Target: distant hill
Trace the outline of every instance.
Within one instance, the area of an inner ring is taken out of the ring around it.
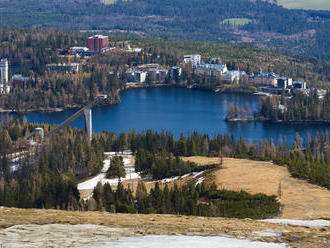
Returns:
[[[324,10],[330,10],[330,1],[328,0],[278,0],[279,4],[284,6],[284,7],[296,9],[305,9]],[[273,0],[269,0],[271,1]]]
[[[290,53],[295,55],[308,56],[326,59],[330,59],[330,11],[302,10],[292,10],[267,2],[256,0],[147,0],[116,1],[106,0],[50,0],[2,0],[0,4],[1,26],[51,28],[86,30],[108,30],[121,33],[125,32],[142,37],[160,37],[170,39],[184,39],[230,43],[238,43],[270,48]]]

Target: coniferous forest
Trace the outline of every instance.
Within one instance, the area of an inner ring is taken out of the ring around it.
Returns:
[[[104,151],[119,151],[130,149],[137,155],[136,169],[146,174],[150,174],[156,179],[197,171],[195,164],[181,161],[180,156],[192,156],[197,155],[215,157],[221,156],[261,160],[272,160],[280,166],[287,166],[292,176],[308,180],[309,182],[330,188],[330,161],[329,134],[320,134],[303,139],[297,135],[293,145],[289,145],[283,140],[278,141],[277,145],[272,141],[263,141],[256,144],[245,142],[243,138],[236,139],[232,136],[220,134],[212,137],[195,133],[188,137],[182,136],[177,140],[169,131],[160,133],[149,131],[138,134],[134,132],[124,133],[118,136],[113,133],[103,132],[95,135],[90,145],[83,131],[68,127],[53,137],[41,147],[31,147],[30,156],[26,156],[20,163],[12,161],[8,154],[12,154],[26,148],[26,141],[23,137],[28,137],[36,126],[23,120],[8,120],[1,123],[0,130],[0,204],[4,206],[71,209],[104,209],[121,212],[162,213],[173,213],[215,216],[262,218],[278,214],[278,204],[274,197],[262,195],[251,195],[245,192],[240,193],[220,190],[211,185],[188,185],[182,188],[166,189],[154,189],[146,193],[143,185],[139,185],[139,193],[134,196],[130,190],[119,187],[116,191],[107,186],[98,186],[95,190],[93,199],[87,202],[81,201],[77,187],[78,180],[97,174],[101,171]],[[53,127],[48,125],[41,125],[47,131]],[[215,168],[211,165],[208,169]]]
[[[154,188],[148,193],[144,184],[140,182],[137,187],[135,198],[129,188],[126,191],[120,183],[115,192],[108,183],[103,186],[99,183],[93,192],[93,199],[88,202],[89,207],[95,209],[113,212],[135,213],[148,214],[152,213],[163,214],[195,215],[212,217],[247,218],[260,219],[277,215],[279,211],[280,204],[277,201],[275,196],[267,196],[263,194],[259,194],[251,195],[244,191],[238,192],[223,190],[218,190],[215,184],[208,186],[204,183],[199,184],[195,187],[193,184],[185,185],[180,188],[175,185],[171,190],[166,184],[162,190],[157,182]]]
[[[48,0],[41,1],[37,0],[13,1],[1,1],[0,6],[3,26],[9,27],[28,28],[34,27],[43,28],[86,30],[109,30],[120,33],[126,33],[137,36],[148,37],[160,37],[168,39],[195,40],[220,42],[225,43],[233,42],[271,48],[297,55],[307,57],[315,57],[329,60],[329,20],[330,16],[329,11],[313,10],[295,10],[287,9],[267,1],[235,0],[193,0],[189,1],[181,0],[168,0],[164,1],[154,0],[112,1],[108,5],[99,0],[57,0],[56,2]],[[231,18],[248,20],[237,26],[230,22]]]
[[[68,58],[62,54],[67,54],[68,48],[75,46],[86,46],[87,38],[93,33],[84,33],[72,31],[59,31],[34,29],[20,30],[1,28],[0,33],[0,58],[8,58],[9,68],[9,78],[16,73],[29,78],[24,88],[13,87],[11,94],[0,94],[0,109],[21,112],[35,110],[52,111],[60,109],[79,107],[94,99],[99,93],[109,95],[105,104],[112,104],[120,102],[120,92],[126,89],[127,77],[125,73],[127,68],[143,64],[156,63],[166,68],[180,64],[185,53],[200,53],[205,61],[215,56],[221,57],[230,70],[242,69],[249,73],[256,72],[260,67],[268,71],[273,71],[282,75],[306,81],[310,87],[317,87],[326,89],[330,88],[330,64],[323,60],[284,56],[271,50],[261,49],[240,45],[185,41],[169,41],[165,39],[142,39],[110,36],[110,45],[123,50],[128,38],[132,44],[144,48],[140,53],[130,54],[120,52],[113,50],[109,53],[97,54],[86,63],[84,57],[78,58],[72,57],[72,62],[82,62],[79,74],[70,74],[58,72],[50,72],[45,65],[52,63],[68,63]],[[218,87],[229,92],[256,92],[256,88],[253,84],[244,81],[234,87],[225,87],[224,83],[217,79],[213,78],[200,77],[194,74],[191,68],[184,68],[180,80],[172,80],[168,77],[163,83],[176,87],[188,87],[197,86],[202,89],[214,90]]]
[[[284,96],[280,97],[269,97],[263,100],[260,105],[259,113],[257,113],[258,117],[275,122],[281,121],[286,122],[330,122],[330,95],[328,91],[324,98],[320,98],[317,93],[312,91],[309,96],[299,92],[289,99],[285,98]],[[279,106],[284,106],[280,109]]]

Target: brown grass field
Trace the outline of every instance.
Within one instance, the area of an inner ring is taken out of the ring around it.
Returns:
[[[269,195],[277,195],[282,205],[282,210],[281,215],[277,218],[298,219],[307,219],[330,218],[330,191],[317,185],[311,184],[306,181],[291,177],[286,167],[276,165],[270,162],[248,160],[242,159],[224,158],[223,169],[215,169],[200,175],[206,179],[204,181],[208,184],[215,182],[219,188],[237,191],[244,190],[250,193],[263,193]],[[219,158],[213,158],[196,156],[194,157],[183,157],[182,160],[191,161],[203,165],[219,163]],[[190,182],[194,182],[198,179],[192,176],[188,176],[166,184],[171,187],[175,184],[181,186]],[[138,180],[132,180],[123,182],[124,187],[130,187],[134,192],[137,186]],[[143,180],[148,191],[155,186],[155,181],[145,178]],[[80,192],[82,198],[90,194],[93,190],[84,190]],[[161,189],[165,184],[160,183]]]
[[[264,193],[268,195],[277,195],[283,207],[281,216],[278,218],[299,219],[307,219],[330,218],[330,191],[324,188],[314,185],[302,180],[291,177],[286,167],[277,166],[270,162],[255,161],[242,159],[225,158],[223,166],[225,168],[213,171],[207,178],[208,182],[215,182],[219,188],[230,190],[238,191],[242,189],[250,193]],[[196,157],[183,158],[201,164],[209,164],[218,162],[218,158]]]
[[[90,212],[30,209],[0,208],[0,244],[7,241],[10,236],[15,235],[19,241],[27,243],[34,242],[34,237],[43,233],[42,242],[48,244],[54,244],[41,247],[80,247],[78,237],[86,237],[88,239],[95,239],[97,235],[106,235],[111,239],[111,233],[105,234],[98,231],[91,233],[87,230],[78,235],[71,236],[71,231],[74,232],[74,228],[70,228],[70,225],[85,224],[89,224],[100,225],[113,228],[124,228],[121,236],[162,235],[200,235],[204,236],[213,235],[220,235],[256,241],[275,242],[285,242],[291,247],[303,248],[308,247],[322,248],[328,247],[328,242],[330,239],[330,229],[316,227],[312,228],[286,225],[273,224],[247,219],[209,218],[205,217],[162,215],[119,214],[112,214],[104,212]],[[49,224],[64,224],[67,226],[54,228],[58,234],[57,244],[63,242],[61,246],[55,245],[54,235],[51,230],[51,226],[46,226]],[[255,232],[270,230],[283,233],[281,236],[262,236]],[[33,232],[28,231],[31,225],[41,225],[40,228]],[[17,225],[24,225],[12,230],[6,228],[11,227]],[[291,239],[295,236],[295,242]]]
[[[29,244],[35,242],[48,245],[37,247],[79,247],[83,244],[92,240],[115,239],[119,237],[147,235],[219,235],[256,241],[273,242],[283,242],[294,248],[316,247],[321,248],[329,247],[330,241],[330,228],[322,227],[303,227],[288,225],[273,224],[249,219],[237,219],[166,215],[114,214],[103,212],[91,212],[8,208],[0,207],[0,244],[12,241],[13,238]],[[223,168],[208,171],[203,174],[206,183],[214,182],[221,188],[238,191],[242,189],[252,193],[264,193],[270,195],[281,195],[280,199],[283,206],[283,210],[280,218],[297,219],[330,218],[330,195],[328,190],[299,179],[292,178],[286,168],[275,165],[270,162],[250,161],[252,160],[224,158]],[[219,163],[218,158],[194,157],[184,158],[203,165]],[[196,181],[198,177],[188,176],[168,184],[171,188],[175,183],[181,185]],[[96,230],[83,230],[84,226],[70,226],[79,224],[90,224],[99,225]],[[280,232],[281,235],[265,236],[258,233],[269,232]],[[136,188],[137,180],[130,182],[125,182],[126,186]],[[144,179],[149,190],[156,183],[149,180]],[[116,228],[120,231],[111,233],[104,227]],[[11,226],[14,229],[6,229]]]

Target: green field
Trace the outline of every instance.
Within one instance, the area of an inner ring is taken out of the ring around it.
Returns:
[[[107,5],[110,4],[112,4],[116,2],[116,0],[101,0],[99,1]]]
[[[300,9],[306,9],[325,10],[330,10],[330,0],[279,0],[279,4],[282,5],[287,8]]]
[[[229,18],[231,19],[226,19],[222,21],[221,20],[221,24],[230,24],[234,26],[240,26],[248,24],[253,22],[253,20],[246,18]]]

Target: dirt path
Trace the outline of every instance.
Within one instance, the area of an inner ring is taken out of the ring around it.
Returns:
[[[250,193],[264,193],[268,195],[277,195],[281,194],[280,200],[283,205],[283,210],[280,218],[297,219],[305,219],[330,218],[330,190],[308,183],[305,181],[291,177],[286,167],[277,166],[270,162],[263,162],[240,159],[224,158],[224,168],[214,171],[209,178],[210,181],[213,181],[221,188],[238,191],[242,189]],[[197,163],[206,164],[214,163],[219,159],[215,158],[195,157],[184,158]]]

